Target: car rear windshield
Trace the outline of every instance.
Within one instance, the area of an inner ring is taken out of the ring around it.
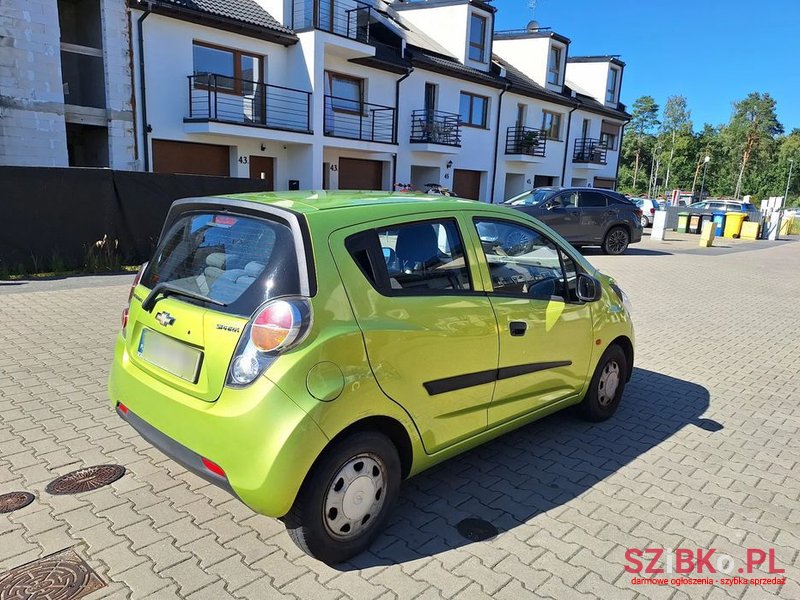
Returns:
[[[195,212],[179,217],[162,238],[154,256],[143,275],[141,283],[151,290],[160,283],[193,295],[209,299],[208,302],[195,298],[181,297],[181,299],[233,314],[248,316],[263,302],[277,296],[300,294],[300,286],[295,241],[289,226],[281,222],[246,215],[210,212]]]

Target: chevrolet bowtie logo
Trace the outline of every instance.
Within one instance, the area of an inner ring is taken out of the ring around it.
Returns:
[[[163,326],[170,326],[175,322],[175,318],[171,316],[167,311],[163,311],[156,314],[155,318],[157,322]]]

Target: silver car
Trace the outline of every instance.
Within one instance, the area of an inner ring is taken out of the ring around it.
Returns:
[[[660,210],[660,205],[656,200],[644,198],[632,198],[631,200],[642,210],[642,216],[640,217],[641,223],[643,228],[652,226],[654,217],[656,211]]]

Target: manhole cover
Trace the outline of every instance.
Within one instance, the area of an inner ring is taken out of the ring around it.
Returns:
[[[457,525],[457,531],[465,538],[475,542],[488,540],[498,535],[498,531],[496,527],[489,522],[481,519],[471,518],[460,521]]]
[[[74,494],[94,490],[109,484],[121,478],[125,473],[125,468],[118,465],[98,465],[74,471],[57,478],[48,484],[44,491],[50,494],[57,495]]]
[[[104,587],[105,583],[100,578],[74,550],[67,549],[20,566],[0,575],[0,600],[76,600]]]
[[[27,506],[32,503],[35,498],[34,495],[27,492],[12,492],[0,495],[0,513],[7,513],[18,510]]]

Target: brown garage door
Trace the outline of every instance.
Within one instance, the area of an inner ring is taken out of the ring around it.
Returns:
[[[616,180],[608,178],[595,177],[594,182],[594,187],[604,189],[614,190],[616,185]]]
[[[455,169],[453,179],[453,191],[457,197],[479,200],[480,195],[481,171],[459,169]]]
[[[153,171],[160,173],[174,173],[225,176],[230,176],[229,147],[216,145],[162,140],[153,140],[152,144],[153,158]]]
[[[383,179],[383,164],[381,161],[346,158],[340,158],[338,168],[339,180],[338,189],[343,190],[379,190],[383,189],[382,181]]]

